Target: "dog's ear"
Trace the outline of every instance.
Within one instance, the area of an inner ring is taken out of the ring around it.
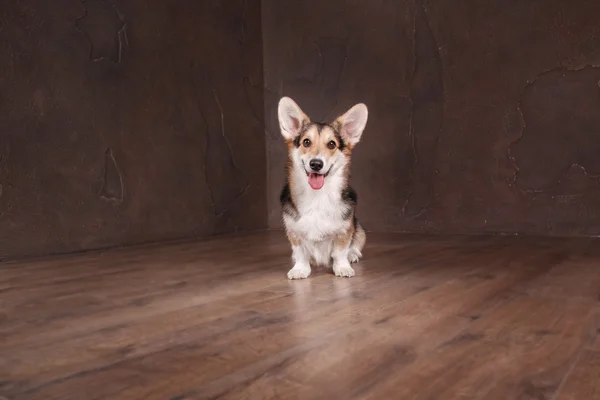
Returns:
[[[282,136],[287,140],[292,140],[299,135],[304,124],[309,121],[309,119],[295,102],[290,97],[282,97],[279,102],[278,109],[278,117]]]
[[[368,119],[368,110],[365,104],[360,103],[354,106],[344,114],[336,119],[336,123],[339,127],[342,138],[351,145],[355,145],[359,142]]]

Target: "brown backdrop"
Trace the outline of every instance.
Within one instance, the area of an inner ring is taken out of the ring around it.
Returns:
[[[359,101],[370,107],[370,122],[354,157],[354,183],[359,192],[359,215],[369,230],[580,235],[600,235],[600,25],[598,0],[463,0],[360,1],[356,0],[217,0],[189,2],[149,0],[26,0],[3,2],[0,13],[0,258],[53,253],[280,226],[279,191],[282,183],[285,149],[277,129],[276,104],[281,95],[291,95],[314,119],[331,119]],[[262,118],[266,117],[266,153]]]
[[[0,258],[36,255],[261,228],[266,228],[265,179],[266,164],[263,135],[262,62],[259,0],[188,1],[136,0],[26,0],[1,2],[0,9],[0,243]]]
[[[515,233],[563,235],[600,235],[600,28],[600,1],[592,0],[565,1],[561,0],[411,0],[389,1],[331,0],[263,0],[264,79],[267,133],[269,226],[280,227],[280,213],[277,197],[282,183],[285,149],[277,130],[276,105],[281,94],[293,97],[308,114],[318,120],[331,119],[359,101],[367,103],[371,118],[353,159],[353,181],[359,195],[359,215],[368,229],[379,230],[474,233]]]

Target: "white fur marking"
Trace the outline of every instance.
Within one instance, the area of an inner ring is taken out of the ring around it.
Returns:
[[[309,277],[311,272],[311,268],[310,265],[302,265],[296,264],[293,268],[289,270],[287,275],[288,279],[292,280],[297,279],[304,279]]]
[[[293,171],[293,178],[295,183],[293,187],[293,197],[296,202],[296,207],[301,216],[297,221],[290,218],[283,219],[290,231],[309,242],[320,242],[346,232],[351,221],[343,219],[343,214],[346,210],[341,197],[341,192],[345,183],[343,177],[330,174],[325,179],[325,184],[321,190],[313,190],[309,185],[305,170],[301,166]],[[294,160],[294,165],[303,165],[298,161]]]
[[[336,276],[341,277],[352,277],[356,274],[355,273],[354,269],[351,267],[349,263],[346,265],[340,265],[336,266],[336,265],[333,266],[333,270]]]
[[[354,263],[358,262],[362,255],[361,251],[358,249],[351,247],[348,254],[348,259],[350,263]]]
[[[310,262],[310,255],[302,245],[297,246],[293,246],[292,251],[292,257],[295,263],[294,267],[287,273],[288,279],[302,279],[306,278],[310,275],[311,271]]]
[[[349,248],[347,247],[341,250],[337,250],[332,253],[333,263],[333,270],[336,276],[343,277],[351,277],[355,275],[355,271],[350,265],[348,257],[349,255]]]

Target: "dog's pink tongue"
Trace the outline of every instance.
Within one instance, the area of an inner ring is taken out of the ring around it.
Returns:
[[[311,173],[309,175],[309,185],[310,185],[312,189],[317,190],[321,189],[323,187],[324,183],[324,175]]]

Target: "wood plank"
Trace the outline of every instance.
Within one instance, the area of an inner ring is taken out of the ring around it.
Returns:
[[[569,371],[579,352],[589,340],[590,310],[586,305],[576,301],[570,302],[559,300],[518,296],[472,324],[469,328],[428,355],[417,360],[387,382],[381,384],[366,397],[370,399],[387,398],[392,394],[398,398],[425,399],[436,398],[451,399],[490,399],[551,398],[558,388],[563,377]]]
[[[594,351],[584,351],[581,355],[556,398],[556,400],[596,400],[600,399],[600,352]]]
[[[329,271],[317,270],[309,280],[290,282],[284,276],[290,265],[289,246],[281,232],[270,233],[80,255],[0,265],[0,395],[12,399],[85,399],[324,398],[362,398],[453,399],[548,398],[575,377],[577,355],[597,349],[600,309],[595,293],[600,255],[594,240],[480,237],[439,237],[372,234],[354,279],[337,279]]]
[[[529,295],[536,296],[541,296],[551,298],[576,299],[594,304],[600,304],[600,263],[597,262],[597,258],[575,254],[563,253],[558,256],[556,265],[549,272],[530,284],[525,290]]]
[[[511,265],[513,272],[499,272],[495,277],[485,273],[489,265],[475,269],[464,269],[464,263],[457,261],[456,266],[458,270],[451,274],[437,264],[397,275],[402,278],[391,282],[388,277],[395,275],[395,271],[377,284],[366,287],[356,297],[354,290],[343,291],[342,302],[331,299],[317,299],[318,308],[298,303],[298,298],[289,297],[283,302],[277,299],[275,308],[266,301],[254,310],[268,313],[259,316],[255,326],[250,325],[243,331],[232,329],[227,332],[215,332],[213,338],[207,338],[198,332],[194,333],[195,341],[183,347],[184,340],[176,340],[177,348],[120,363],[108,371],[93,372],[82,379],[67,380],[59,379],[58,383],[44,384],[41,391],[28,392],[35,398],[62,398],[68,393],[75,391],[73,387],[93,387],[96,382],[135,381],[143,380],[140,371],[147,371],[148,365],[181,365],[182,369],[164,385],[162,374],[169,373],[159,369],[151,382],[118,391],[120,396],[142,398],[155,395],[159,398],[173,386],[191,389],[266,357],[275,355],[283,349],[293,347],[310,340],[320,340],[327,335],[331,341],[326,347],[338,349],[339,356],[345,356],[347,345],[336,337],[336,331],[361,326],[365,317],[369,326],[381,325],[380,330],[396,335],[397,327],[388,328],[399,318],[404,317],[414,329],[410,331],[413,337],[425,336],[423,332],[447,316],[448,330],[453,333],[466,327],[473,319],[460,316],[464,314],[480,314],[483,301],[489,298],[492,305],[503,298],[502,294],[518,280],[529,279],[550,267],[543,261],[532,268],[518,264]],[[435,281],[440,272],[450,280],[446,283],[423,290],[423,275],[427,275],[427,270]],[[103,384],[94,391],[108,397],[116,395],[112,386],[108,394]],[[190,346],[207,341],[211,342],[210,348]],[[351,280],[328,280],[341,283],[343,290]],[[295,327],[291,333],[289,325],[292,317]],[[340,298],[339,287],[331,295]],[[432,306],[444,299],[435,312]],[[390,309],[396,305],[400,306],[391,313]],[[290,316],[290,309],[298,311]],[[463,272],[462,280],[458,271]],[[45,358],[51,358],[51,354],[47,354]],[[411,278],[415,275],[416,284]]]
[[[341,332],[324,345],[286,362],[285,368],[277,367],[274,371],[272,365],[265,364],[265,370],[257,370],[254,375],[242,374],[231,376],[195,391],[201,397],[243,398],[250,393],[259,393],[270,387],[277,387],[278,395],[296,393],[292,398],[313,398],[328,397],[334,394],[343,398],[355,398],[370,390],[370,386],[383,380],[444,342],[450,340],[506,300],[505,290],[521,281],[526,281],[538,275],[541,269],[548,269],[552,266],[541,263],[532,270],[522,265],[513,265],[514,271],[522,273],[521,277],[510,274],[489,277],[479,272],[467,274],[463,280],[455,280],[411,297],[403,302],[383,310],[367,319],[358,332]],[[286,378],[294,375],[293,382]],[[353,383],[349,388],[347,382]]]
[[[595,312],[593,319],[594,322],[591,328],[591,332],[592,338],[589,348],[591,350],[600,352],[600,303],[594,308]]]
[[[41,336],[38,331],[29,331],[25,338],[17,336],[1,342],[2,353],[11,358],[9,376],[14,380],[27,379],[27,372],[35,371],[37,378],[43,381],[55,379],[68,372],[69,368],[90,369],[101,367],[108,363],[163,350],[174,342],[181,343],[210,335],[236,328],[241,322],[257,318],[258,310],[273,310],[272,302],[281,311],[297,303],[297,299],[287,298],[288,304],[282,303],[280,298],[291,293],[298,294],[297,287],[308,282],[313,287],[321,281],[329,286],[321,289],[315,300],[323,301],[328,292],[335,290],[335,297],[344,296],[344,292],[350,289],[353,282],[361,285],[374,280],[381,280],[382,274],[390,274],[382,270],[368,275],[364,280],[342,280],[343,288],[328,276],[324,276],[320,279],[301,282],[293,286],[278,273],[277,284],[268,290],[260,290],[260,283],[252,279],[233,285],[225,285],[234,295],[219,296],[212,292],[195,294],[191,299],[185,291],[172,299],[162,298],[160,302],[147,304],[131,309],[112,309],[105,313],[89,315],[74,319],[59,327],[45,327],[50,330]],[[205,309],[221,322],[207,329],[202,319],[206,313]],[[251,311],[237,314],[233,310],[240,305]],[[324,314],[327,308],[316,308],[314,312]],[[261,271],[263,278],[271,276],[270,271]],[[255,311],[251,309],[254,302],[258,304]],[[153,317],[160,317],[159,326]],[[152,333],[139,336],[144,330]],[[341,302],[333,307],[343,307]],[[56,342],[68,340],[63,343]]]

